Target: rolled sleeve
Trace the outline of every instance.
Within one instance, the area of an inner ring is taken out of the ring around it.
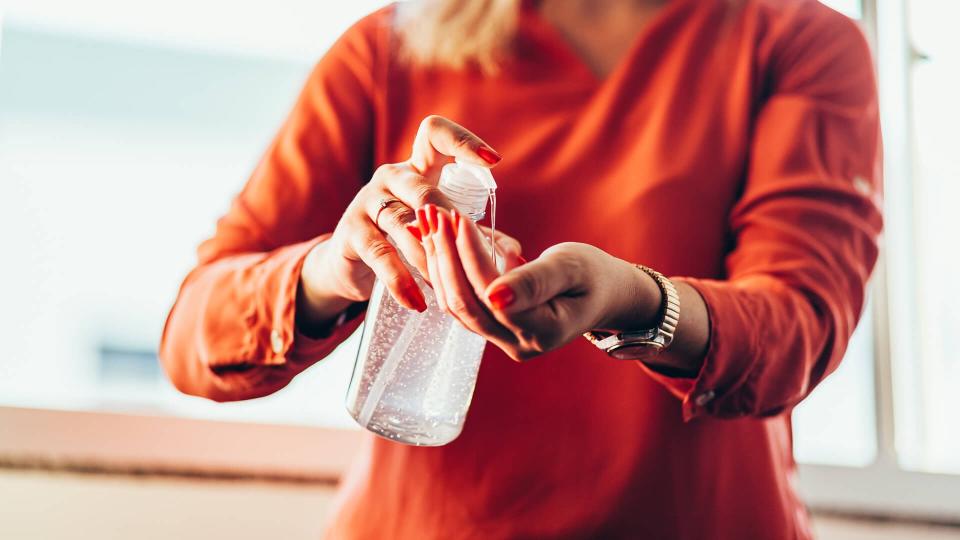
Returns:
[[[673,378],[650,371],[652,376],[681,400],[684,420],[703,415],[726,417],[776,415],[794,406],[839,365],[864,306],[866,285],[876,261],[881,228],[881,152],[878,104],[871,60],[866,41],[853,23],[837,13],[795,24],[804,31],[792,34],[776,45],[770,69],[774,76],[773,93],[758,110],[742,195],[731,210],[729,221],[733,249],[726,255],[724,279],[674,277],[698,290],[706,305],[710,325],[708,349],[696,378]]]
[[[214,236],[199,245],[197,266],[186,277],[166,323],[160,345],[160,359],[172,383],[183,392],[220,401],[246,399],[270,394],[288,383],[298,373],[324,357],[353,332],[359,323],[355,316],[332,329],[330,335],[315,340],[296,332],[296,302],[301,268],[309,251],[334,229],[347,206],[372,173],[374,96],[377,51],[392,11],[386,7],[356,23],[329,50],[311,72],[289,116],[251,176],[218,224]]]

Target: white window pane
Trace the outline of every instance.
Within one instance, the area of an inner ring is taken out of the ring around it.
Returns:
[[[911,39],[918,50],[928,55],[930,60],[918,62],[913,68],[912,89],[912,115],[914,134],[913,204],[914,246],[915,283],[898,283],[897,286],[914,287],[917,341],[910,357],[897,358],[896,374],[902,378],[896,389],[898,451],[904,466],[923,471],[960,473],[960,399],[960,288],[960,252],[957,248],[957,235],[960,230],[960,214],[955,207],[960,197],[960,154],[957,150],[956,128],[960,123],[960,107],[956,104],[960,91],[960,38],[955,24],[960,18],[960,3],[935,0],[913,0],[908,2]],[[908,310],[911,306],[893,306],[894,310]]]
[[[311,64],[351,24],[363,15],[386,4],[386,0],[351,0],[347,2],[316,0],[280,0],[239,2],[231,0],[4,0],[0,5],[6,19],[16,26],[92,37],[118,42],[149,44],[183,49],[292,59]]]
[[[840,12],[845,14],[850,17],[859,19],[862,18],[863,13],[862,8],[862,0],[821,0],[821,2]]]
[[[869,307],[850,341],[846,355],[839,368],[818,386],[795,410],[793,416],[795,458],[800,462],[834,465],[867,466],[876,458],[876,424],[875,409],[872,317]]]
[[[4,19],[0,73],[0,229],[6,258],[0,288],[0,337],[5,346],[0,361],[0,405],[153,412],[252,421],[351,426],[342,404],[354,359],[349,344],[275,395],[244,403],[220,405],[176,393],[159,371],[155,353],[165,317],[184,275],[196,261],[194,251],[239,190],[288,111],[313,61],[284,61],[269,58],[146,44],[100,36],[75,35],[47,25],[17,25],[15,16]],[[359,18],[370,5],[349,3],[331,9],[348,11],[351,19]],[[205,20],[209,26],[223,25],[222,17]]]

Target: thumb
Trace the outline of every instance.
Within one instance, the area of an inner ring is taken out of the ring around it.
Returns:
[[[518,313],[541,305],[558,296],[568,292],[576,287],[575,271],[563,262],[560,257],[541,256],[541,257],[509,271],[490,283],[485,292],[485,301],[491,309],[505,313]]]
[[[427,117],[421,122],[414,143],[409,163],[424,176],[433,177],[444,164],[451,162],[455,158],[481,166],[491,167],[502,159],[488,144],[467,129],[452,121],[440,116],[432,115]]]

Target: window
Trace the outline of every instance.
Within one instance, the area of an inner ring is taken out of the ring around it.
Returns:
[[[905,294],[914,298],[912,318],[907,324],[913,324],[915,341],[910,354],[897,357],[894,365],[897,426],[903,429],[896,440],[901,465],[913,470],[960,474],[960,398],[960,283],[956,278],[960,273],[960,252],[956,249],[960,215],[953,207],[960,199],[960,158],[956,150],[956,127],[960,121],[960,105],[956,102],[960,92],[960,43],[955,24],[960,16],[960,3],[931,0],[911,0],[907,5],[908,34],[912,44],[909,84],[912,139],[910,181],[913,203],[901,210],[912,218],[913,252],[896,254],[914,261],[912,279],[902,279],[895,284],[906,289]],[[907,309],[908,305],[891,305],[894,310]]]
[[[0,405],[78,410],[105,410],[314,425],[351,426],[342,404],[353,358],[345,351],[296,380],[288,390],[264,399],[222,406],[178,394],[160,373],[155,353],[164,319],[183,276],[195,262],[194,250],[243,184],[289,109],[313,63],[348,24],[384,2],[368,1],[333,5],[295,0],[240,5],[220,0],[127,3],[116,0],[77,3],[66,0],[8,0],[0,45],[0,220],[6,253],[16,253],[16,264],[5,264],[0,290],[0,337],[6,345],[0,364]],[[225,12],[231,13],[230,24],[219,24]]]
[[[856,19],[860,19],[863,15],[863,8],[861,0],[820,0],[825,4],[849,17]]]
[[[813,393],[796,408],[793,415],[796,459],[801,462],[860,467],[867,466],[875,460],[877,455],[877,440],[874,384],[875,332],[874,328],[873,305],[869,303],[850,342],[843,361],[836,371],[823,381]],[[831,0],[824,3],[866,25],[870,24],[863,20],[864,10],[860,0]]]
[[[905,515],[960,522],[960,432],[955,427],[960,408],[954,395],[960,381],[960,357],[956,354],[960,331],[960,288],[952,278],[960,267],[960,258],[952,247],[960,219],[947,205],[957,200],[960,162],[949,141],[960,114],[954,98],[960,94],[960,81],[955,67],[960,59],[960,38],[951,24],[960,13],[960,5],[932,0],[867,0],[861,9],[868,34],[873,36],[877,57],[885,151],[885,228],[880,265],[873,279],[873,305],[857,332],[844,365],[795,411],[797,457],[808,462],[800,467],[800,485],[812,505],[859,512]],[[859,359],[865,349],[872,349],[867,362]],[[865,397],[870,409],[857,414]],[[872,332],[869,344],[862,338]]]
[[[869,305],[852,338],[843,361],[836,371],[824,380],[795,410],[793,416],[795,458],[800,462],[859,467],[867,466],[875,460],[877,454],[874,379],[874,335]]]

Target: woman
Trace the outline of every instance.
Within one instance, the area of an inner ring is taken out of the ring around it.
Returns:
[[[464,325],[490,339],[468,420],[461,438],[442,448],[415,448],[372,437],[345,483],[329,535],[334,538],[809,538],[807,515],[792,486],[790,410],[838,365],[860,313],[881,227],[878,109],[869,49],[854,23],[812,0],[742,0],[600,1],[436,0],[384,8],[353,26],[317,65],[287,122],[210,240],[199,247],[199,266],[187,277],[167,324],[161,354],[168,374],[181,391],[218,400],[246,399],[272,393],[331,351],[356,328],[376,275],[407,308],[422,309],[424,292],[435,295]],[[514,268],[500,277],[482,262],[476,228],[458,217],[435,187],[439,168],[453,156],[496,168],[499,189],[498,223],[535,257],[525,265],[514,241],[500,242]],[[433,291],[419,291],[400,262],[399,251],[430,277]],[[594,329],[612,334],[601,349],[579,336]],[[666,301],[680,304],[673,342]]]

